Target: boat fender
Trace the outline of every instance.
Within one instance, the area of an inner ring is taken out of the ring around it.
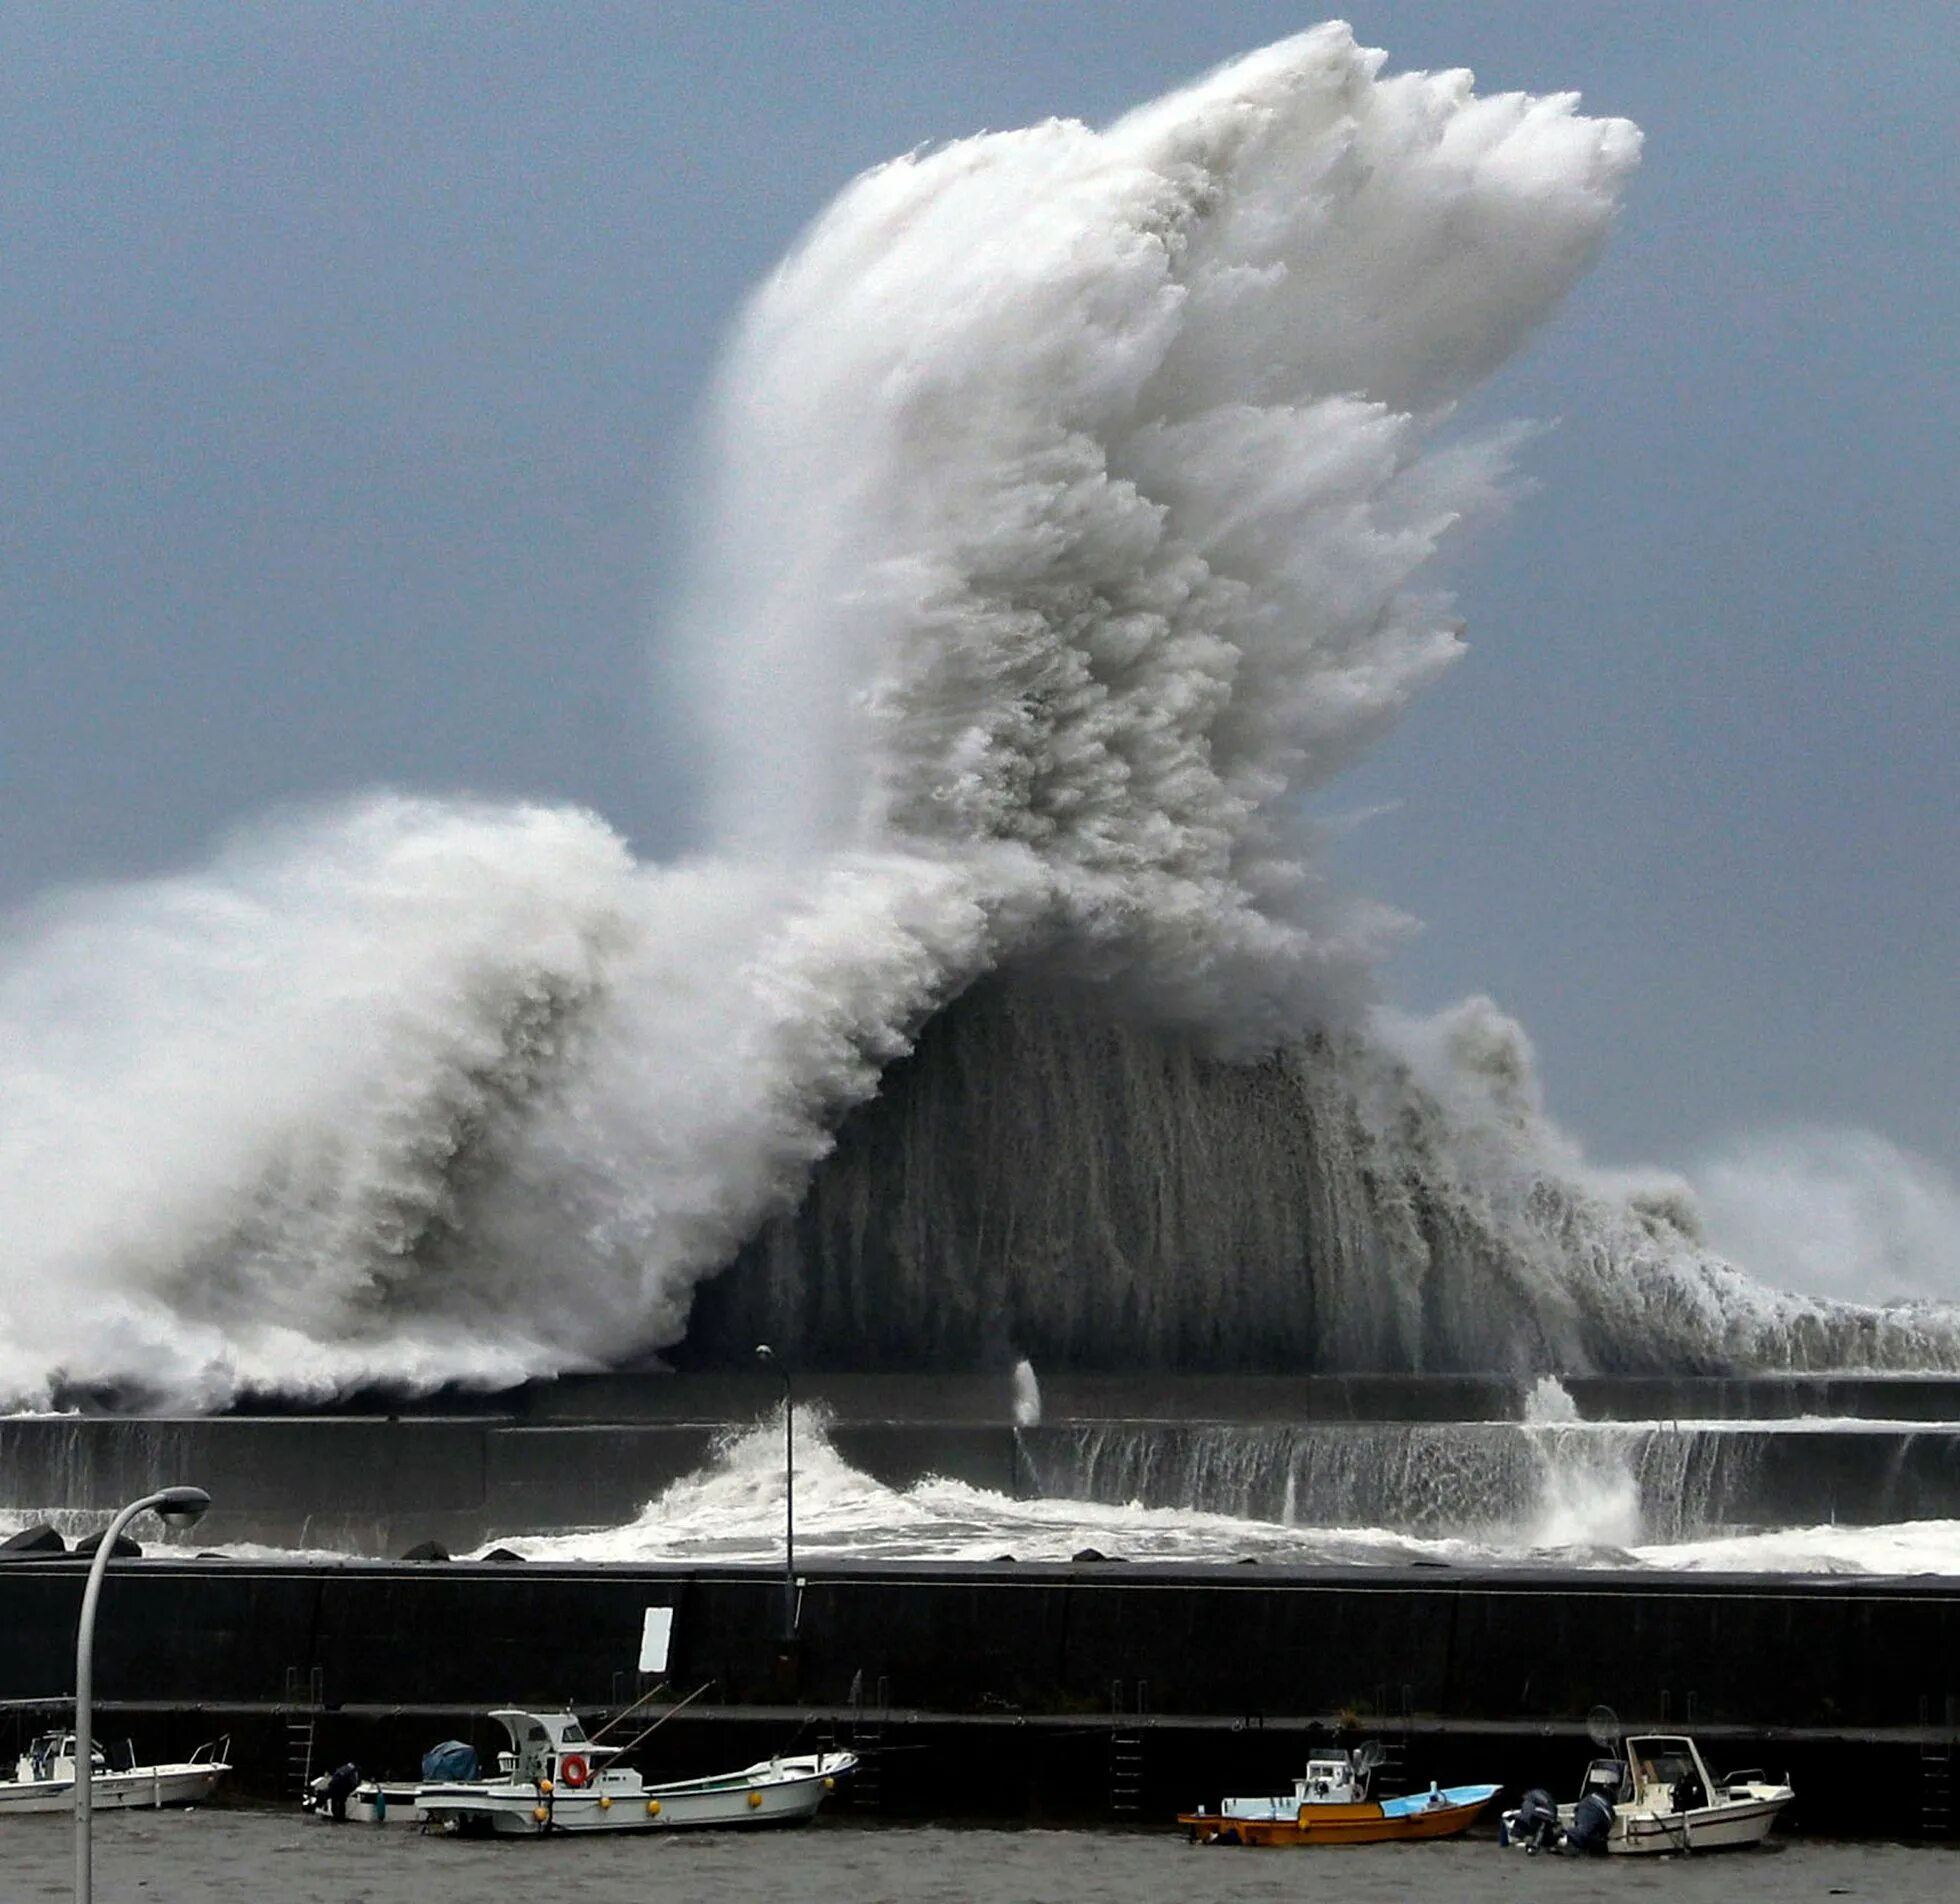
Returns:
[[[661,1802],[657,1799],[651,1799],[647,1801],[646,1809],[648,1817],[658,1817],[662,1811]]]
[[[609,1795],[601,1794],[598,1799],[598,1807],[602,1812],[611,1810],[612,1801]]]
[[[374,1823],[379,1824],[385,1823],[387,1812],[387,1802],[385,1790],[377,1786],[372,1807],[372,1818]]]
[[[537,1780],[537,1788],[540,1793],[548,1797],[554,1791],[554,1783],[548,1776]]]
[[[577,1754],[570,1754],[561,1759],[559,1768],[560,1776],[567,1787],[576,1789],[584,1786],[589,1782],[590,1770],[587,1759]]]
[[[751,1790],[748,1794],[748,1804],[752,1809],[760,1806],[763,1801],[763,1794],[757,1790]]]
[[[826,1776],[823,1781],[823,1789],[827,1792],[834,1792],[836,1788],[836,1779],[832,1776]]]
[[[533,1809],[533,1819],[542,1825],[548,1821],[549,1813],[547,1807],[540,1805]]]

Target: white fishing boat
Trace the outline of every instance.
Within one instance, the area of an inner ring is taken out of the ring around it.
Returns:
[[[783,1825],[807,1822],[858,1760],[849,1751],[772,1758],[726,1774],[649,1784],[637,1770],[618,1762],[627,1749],[590,1741],[575,1714],[535,1712],[512,1708],[491,1713],[510,1737],[511,1749],[499,1753],[496,1778],[427,1782],[415,1787],[408,1804],[421,1820],[458,1831],[517,1835]],[[409,1815],[397,1802],[387,1802],[387,1816]]]
[[[1588,1767],[1577,1802],[1555,1808],[1543,1792],[1527,1793],[1519,1808],[1503,1816],[1502,1842],[1524,1848],[1648,1855],[1741,1848],[1761,1844],[1795,1793],[1789,1784],[1772,1782],[1757,1770],[1712,1777],[1694,1739],[1683,1735],[1637,1735],[1628,1737],[1614,1756],[1594,1760]]]
[[[224,1738],[202,1745],[185,1761],[112,1767],[101,1745],[92,1747],[91,1809],[95,1810],[159,1808],[194,1804],[208,1798],[229,1767],[229,1740]],[[0,1779],[0,1817],[17,1814],[74,1811],[76,1786],[75,1736],[72,1731],[40,1734],[18,1758],[13,1779]]]

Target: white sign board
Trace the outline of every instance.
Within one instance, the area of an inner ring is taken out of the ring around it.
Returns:
[[[642,1674],[661,1674],[667,1671],[674,1610],[671,1606],[649,1606],[645,1610],[638,1669]]]

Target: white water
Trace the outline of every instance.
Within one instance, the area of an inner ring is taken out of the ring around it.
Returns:
[[[1429,571],[1445,537],[1502,506],[1518,436],[1454,431],[1450,406],[1520,345],[1594,256],[1640,144],[1629,124],[1581,117],[1572,98],[1476,97],[1466,74],[1394,76],[1334,26],[1273,46],[1100,132],[1062,121],[911,155],[854,183],[754,299],[716,395],[710,514],[679,640],[716,759],[714,856],[644,867],[589,813],[376,799],[241,834],[196,874],[51,900],[8,923],[0,966],[0,1393],[32,1401],[68,1382],[123,1381],[199,1403],[254,1385],[321,1394],[365,1380],[488,1382],[617,1360],[676,1340],[693,1285],[800,1192],[838,1122],[934,1010],[1007,958],[1068,968],[1240,1054],[1358,1011],[1387,917],[1326,891],[1299,808],[1458,653],[1455,622]],[[1422,1097],[1435,1180],[1529,1261],[1540,1299],[1601,1282],[1719,1355],[1802,1361],[1817,1305],[1771,1300],[1690,1247],[1678,1197],[1593,1185],[1548,1216],[1541,1186],[1585,1173],[1536,1112],[1521,1033],[1477,1004],[1430,1028],[1385,1025],[1353,1088],[1389,1129]],[[1955,1336],[1940,1320],[1865,1345],[1890,1360],[1950,1360]]]
[[[1262,1560],[1274,1563],[1388,1565],[1427,1561],[1467,1565],[1545,1564],[1742,1571],[1960,1574],[1960,1520],[1748,1532],[1683,1542],[1651,1543],[1641,1540],[1637,1519],[1605,1525],[1584,1516],[1566,1522],[1545,1511],[1470,1539],[1422,1537],[1383,1528],[1320,1527],[1177,1508],[1051,1499],[1016,1499],[946,1479],[928,1478],[907,1489],[891,1489],[843,1463],[810,1410],[797,1411],[796,1536],[798,1553],[813,1558],[1067,1560],[1087,1548],[1135,1562]],[[784,1506],[781,1420],[777,1418],[732,1436],[713,1465],[674,1484],[625,1526],[546,1536],[505,1533],[489,1543],[535,1558],[594,1561],[766,1560],[781,1553]]]

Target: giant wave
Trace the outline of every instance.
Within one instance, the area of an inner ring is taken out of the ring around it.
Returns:
[[[1395,918],[1329,890],[1303,807],[1461,647],[1433,566],[1445,539],[1506,505],[1520,432],[1464,430],[1453,408],[1546,318],[1604,240],[1640,140],[1567,97],[1477,96],[1466,73],[1395,75],[1333,25],[1259,52],[1100,131],[1063,121],[912,154],[854,182],[751,302],[717,386],[699,558],[670,640],[715,765],[699,855],[648,866],[590,813],[377,797],[243,831],[204,870],[138,887],[55,896],[11,922],[0,970],[0,1392],[26,1401],[103,1383],[212,1404],[248,1387],[320,1394],[366,1382],[500,1381],[668,1350],[730,1350],[759,1316],[830,1360],[949,1362],[1021,1352],[1107,1363],[1557,1368],[1955,1362],[1960,1335],[1943,1311],[1876,1311],[1766,1294],[1698,1248],[1685,1192],[1599,1180],[1541,1116],[1522,1032],[1480,1001],[1424,1026],[1370,1008],[1369,969]]]

